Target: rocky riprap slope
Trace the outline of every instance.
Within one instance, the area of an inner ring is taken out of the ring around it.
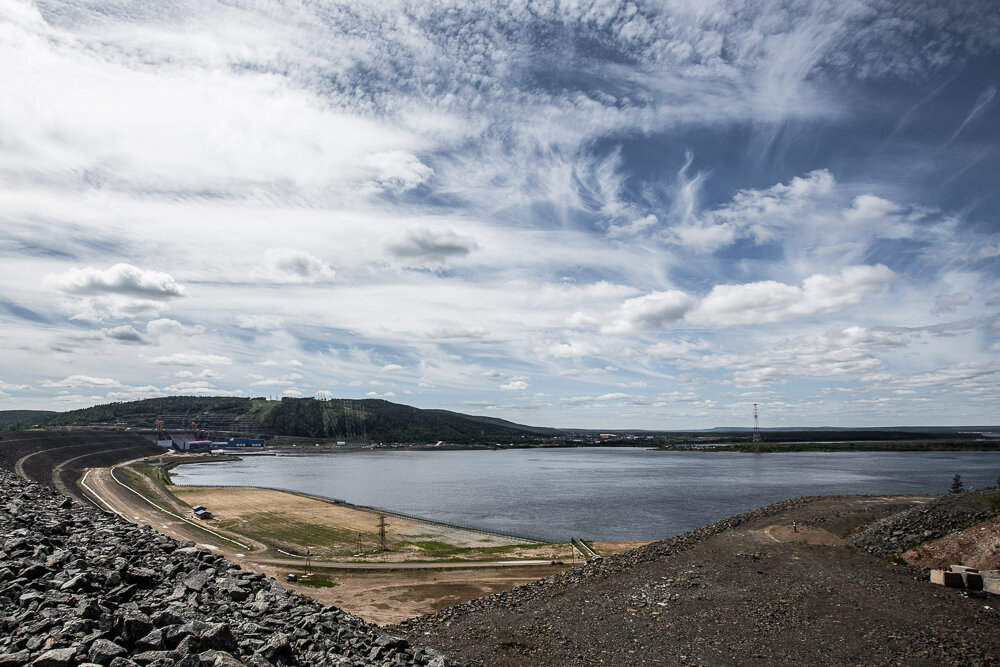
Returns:
[[[275,580],[244,571],[224,558],[89,507],[0,469],[0,667],[71,667],[90,663],[110,667],[212,667],[306,665],[446,665],[444,657],[414,646],[340,610],[284,590]]]
[[[924,504],[892,515],[869,524],[848,538],[851,544],[880,557],[901,553],[928,541],[949,535],[996,516],[996,512],[988,508],[990,501],[996,497],[997,491],[993,489],[982,491],[942,496]]]

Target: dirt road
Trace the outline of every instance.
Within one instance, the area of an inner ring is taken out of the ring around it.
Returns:
[[[375,624],[389,624],[500,591],[564,570],[566,566],[550,564],[555,555],[572,562],[570,553],[554,554],[552,544],[520,549],[518,538],[482,534],[429,523],[391,519],[392,535],[400,540],[430,539],[432,544],[440,544],[459,549],[497,549],[516,560],[483,560],[463,562],[403,562],[404,557],[414,558],[415,551],[375,553],[353,562],[320,559],[309,562],[314,571],[327,571],[322,588],[287,582],[287,574],[306,572],[305,558],[275,557],[274,547],[227,528],[260,521],[266,524],[266,514],[282,508],[278,524],[287,526],[305,517],[323,527],[351,532],[361,529],[371,532],[376,523],[373,514],[298,495],[264,489],[179,489],[184,501],[199,502],[220,511],[225,519],[203,522],[190,515],[162,489],[148,483],[142,492],[161,506],[158,507],[120,481],[128,472],[127,465],[91,470],[86,473],[80,485],[101,506],[136,524],[146,525],[179,540],[190,540],[241,565],[244,569],[260,572],[277,579],[287,588],[341,608]],[[303,554],[307,545],[290,545]]]

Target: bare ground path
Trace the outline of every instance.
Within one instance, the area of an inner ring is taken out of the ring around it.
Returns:
[[[348,561],[321,556],[352,557],[336,546],[325,550],[313,540],[303,544],[287,543],[265,529],[266,542],[246,535],[252,524],[291,526],[308,519],[310,529],[341,530],[353,535],[359,530],[367,531],[370,545],[378,514],[334,504],[320,499],[267,489],[171,487],[186,504],[204,504],[224,518],[205,522],[195,519],[186,505],[180,505],[164,489],[144,483],[141,495],[120,480],[142,459],[118,466],[88,470],[80,485],[100,505],[135,523],[146,525],[177,539],[188,540],[238,563],[245,569],[261,572],[282,582],[283,586],[336,606],[376,624],[393,623],[544,577],[563,570],[566,565],[551,565],[556,557],[572,562],[568,546],[561,555],[554,552],[554,545],[524,545],[522,539],[471,532],[444,525],[391,518],[390,535],[398,541],[424,541],[441,548],[458,549],[458,555],[435,562],[404,562],[408,558],[432,559],[410,543],[408,551],[372,552]],[[286,581],[286,573],[305,574],[306,560],[293,555],[306,552],[306,547],[316,548],[319,558],[308,561],[313,572],[321,573],[292,584]],[[483,558],[492,549],[505,558]],[[288,546],[293,552],[282,557],[280,545]],[[322,586],[308,585],[321,578]]]

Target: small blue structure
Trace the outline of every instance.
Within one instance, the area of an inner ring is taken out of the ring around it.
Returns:
[[[266,444],[266,440],[262,438],[236,437],[232,437],[227,440],[227,446],[232,447],[264,447]]]

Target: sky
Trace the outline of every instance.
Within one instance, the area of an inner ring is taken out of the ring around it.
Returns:
[[[64,409],[164,395],[372,398],[556,427],[678,429],[752,425],[752,405],[758,403],[761,427],[999,424],[1000,416],[1000,9],[993,0],[820,0],[766,3],[713,0],[480,2],[475,0],[338,2],[328,0],[0,1],[0,409]]]

